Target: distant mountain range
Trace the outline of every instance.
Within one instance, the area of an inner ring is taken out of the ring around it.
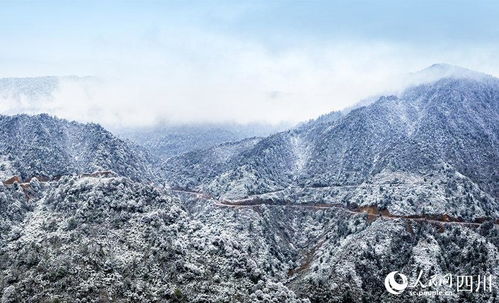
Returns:
[[[163,160],[190,151],[206,149],[223,143],[237,141],[252,137],[265,137],[269,135],[287,129],[293,125],[286,123],[275,125],[260,123],[252,123],[244,125],[233,123],[205,123],[161,124],[148,127],[118,127],[112,130],[118,137],[131,141],[149,150],[151,154]],[[36,114],[45,112],[62,88],[67,86],[76,87],[84,92],[88,90],[92,91],[102,83],[98,78],[88,76],[84,77],[74,76],[46,76],[36,77],[0,78],[0,113],[11,115],[22,113]]]
[[[160,125],[144,128],[131,128],[117,129],[116,132],[119,136],[130,140],[144,147],[156,156],[164,160],[191,151],[207,149],[224,143],[237,141],[248,138],[255,137],[265,137],[269,135],[283,130],[290,126],[289,124],[271,125],[254,123],[245,125],[225,123],[219,123],[217,124],[196,124]]]

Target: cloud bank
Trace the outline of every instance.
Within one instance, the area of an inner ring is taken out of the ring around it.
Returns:
[[[499,76],[499,45],[493,41],[489,44],[485,39],[469,43],[463,40],[444,40],[434,39],[426,43],[420,38],[413,40],[394,37],[401,29],[384,38],[382,33],[365,35],[341,33],[327,24],[312,36],[313,29],[292,31],[284,20],[279,24],[269,24],[268,34],[264,24],[258,24],[255,12],[263,13],[269,9],[260,3],[260,7],[237,6],[232,10],[213,9],[202,11],[190,10],[184,7],[169,14],[152,17],[134,7],[134,14],[117,20],[111,15],[93,16],[94,28],[90,22],[74,24],[68,21],[68,33],[63,32],[65,27],[48,27],[48,21],[44,19],[38,36],[30,26],[23,35],[0,37],[0,42],[11,47],[0,50],[0,55],[4,60],[3,76],[29,75],[34,76],[73,74],[95,76],[99,81],[83,84],[76,81],[63,81],[49,99],[33,101],[28,99],[4,100],[0,103],[0,113],[30,112],[46,112],[68,119],[97,122],[111,127],[130,126],[145,126],[159,123],[258,122],[274,123],[303,121],[331,111],[344,109],[365,98],[399,88],[405,75],[436,63],[444,62],[461,66]],[[248,16],[248,10],[253,14],[249,21],[258,33],[246,30],[247,24],[238,24]],[[61,36],[47,34],[50,29],[60,31]]]

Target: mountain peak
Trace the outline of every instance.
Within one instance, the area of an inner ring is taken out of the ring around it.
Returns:
[[[491,78],[491,76],[487,74],[475,71],[462,67],[454,65],[443,63],[438,63],[430,66],[411,75],[417,79],[420,79],[426,82],[430,80],[430,82],[439,80],[444,78],[465,79],[483,80],[484,79]]]
[[[436,63],[424,69],[425,70],[432,70],[443,71],[462,70],[470,70],[459,66],[446,63]]]

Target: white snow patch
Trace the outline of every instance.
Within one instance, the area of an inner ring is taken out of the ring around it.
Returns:
[[[310,155],[306,142],[298,135],[294,135],[290,138],[291,148],[292,146],[292,151],[295,157],[295,164],[294,171],[297,172],[301,172],[304,168],[308,160]]]

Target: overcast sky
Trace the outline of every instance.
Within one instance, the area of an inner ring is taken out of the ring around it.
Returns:
[[[43,1],[0,1],[0,77],[13,77],[53,75],[92,75],[102,80],[103,84],[89,92],[69,87],[61,88],[47,111],[66,118],[98,122],[108,125],[147,125],[158,121],[175,122],[265,122],[300,121],[349,106],[363,98],[386,91],[404,74],[422,69],[434,63],[443,62],[462,66],[499,76],[499,1],[345,1]]]

